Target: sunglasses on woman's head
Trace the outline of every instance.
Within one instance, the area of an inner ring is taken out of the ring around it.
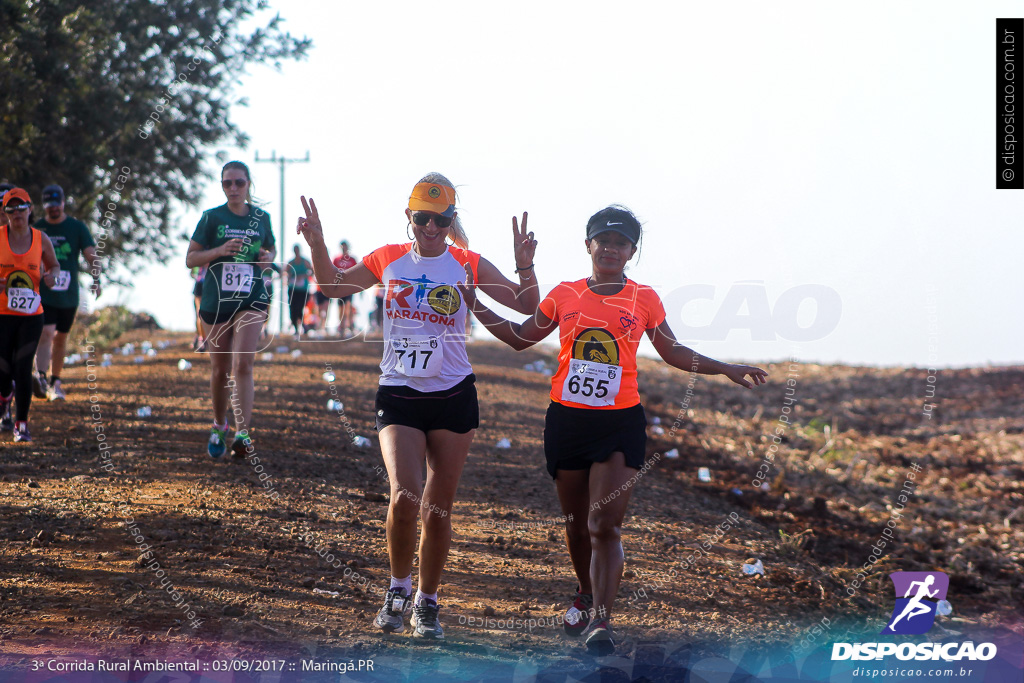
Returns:
[[[224,189],[228,189],[233,185],[240,188],[245,186],[249,181],[245,179],[223,179],[222,182],[222,186]]]
[[[412,219],[414,224],[421,227],[426,226],[431,219],[433,219],[436,226],[440,228],[446,228],[450,226],[453,219],[450,217],[445,217],[437,214],[429,213],[416,212],[412,214]]]

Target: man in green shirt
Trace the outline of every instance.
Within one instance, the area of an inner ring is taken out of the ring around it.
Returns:
[[[46,234],[53,244],[60,267],[60,272],[52,288],[42,284],[40,290],[44,314],[44,326],[36,354],[37,375],[33,376],[33,389],[36,397],[62,400],[66,398],[60,380],[68,335],[74,322],[79,305],[79,255],[83,254],[90,265],[93,282],[91,289],[97,298],[101,294],[100,280],[101,262],[95,251],[95,242],[86,224],[65,214],[65,193],[58,184],[45,187],[42,194],[45,217],[35,223],[34,227]],[[46,376],[47,368],[51,374],[48,387]]]

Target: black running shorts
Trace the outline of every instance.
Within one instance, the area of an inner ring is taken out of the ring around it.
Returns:
[[[434,392],[421,392],[405,386],[379,386],[375,400],[376,426],[378,431],[389,425],[401,425],[415,428],[425,433],[434,430],[448,430],[461,435],[479,427],[479,409],[474,375],[470,374],[456,385],[448,389]]]
[[[72,307],[64,308],[44,305],[43,310],[43,316],[44,325],[56,325],[56,331],[62,333],[68,333],[71,329],[77,313],[77,307]]]
[[[200,308],[199,315],[203,322],[208,325],[215,325],[225,323],[229,321],[238,313],[250,310],[267,313],[269,307],[266,303],[260,302],[252,302],[250,305],[237,308],[229,305],[223,306],[217,311],[208,311]]]
[[[546,414],[544,436],[544,446],[548,472],[556,479],[557,470],[588,470],[594,462],[604,462],[616,451],[624,452],[627,467],[639,469],[643,466],[646,453],[646,419],[643,407],[639,404],[628,408],[607,410],[570,407],[551,401]]]

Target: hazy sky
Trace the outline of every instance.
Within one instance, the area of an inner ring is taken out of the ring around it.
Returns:
[[[587,217],[610,203],[625,203],[646,223],[643,249],[628,275],[660,290],[672,326],[697,349],[714,357],[759,361],[795,355],[808,361],[918,365],[1010,364],[1023,361],[1019,259],[1024,250],[1024,191],[995,190],[995,17],[1020,15],[1019,2],[697,3],[567,3],[392,2],[388,3],[276,2],[290,32],[314,39],[308,61],[286,63],[281,73],[259,66],[244,78],[240,91],[250,102],[231,116],[253,138],[249,150],[222,149],[230,157],[252,162],[254,154],[311,155],[311,163],[289,167],[286,188],[287,242],[278,253],[290,255],[301,192],[318,200],[331,249],[345,236],[359,257],[380,245],[406,241],[404,210],[412,185],[427,171],[440,170],[457,184],[471,246],[512,276],[511,216],[527,210],[539,243],[536,269],[546,288],[591,272],[583,241]],[[184,241],[179,255],[147,271],[120,300],[153,313],[164,326],[186,330],[193,323]],[[251,164],[257,189],[279,232],[278,171],[272,164]],[[191,233],[202,210],[182,208],[181,231]],[[203,209],[224,203],[219,186],[211,183]],[[813,340],[792,343],[802,327]]]

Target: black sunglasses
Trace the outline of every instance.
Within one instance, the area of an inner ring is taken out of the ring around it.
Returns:
[[[445,217],[437,214],[431,213],[416,212],[412,214],[412,220],[414,224],[421,227],[426,226],[431,219],[433,219],[436,226],[440,228],[446,228],[450,226],[453,219],[450,217]]]
[[[30,207],[27,205],[23,205],[19,206],[9,206],[4,208],[5,213],[11,214],[16,213],[23,211],[28,211]]]
[[[240,188],[245,186],[249,181],[245,179],[223,179],[222,182],[222,186],[224,189],[228,189],[233,185]]]

